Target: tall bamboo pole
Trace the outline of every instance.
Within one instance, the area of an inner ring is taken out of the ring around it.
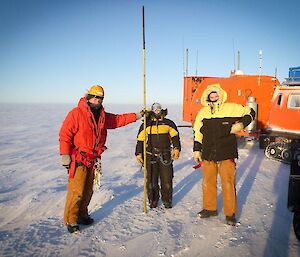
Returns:
[[[146,188],[147,182],[147,168],[146,161],[147,163],[146,152],[146,142],[147,138],[146,131],[146,111],[144,114],[144,140],[143,144],[144,162],[144,212],[147,213],[147,186]],[[145,28],[144,9],[144,5],[142,8],[142,16],[143,36],[143,82],[144,102],[144,110],[146,110],[146,57],[145,38]]]

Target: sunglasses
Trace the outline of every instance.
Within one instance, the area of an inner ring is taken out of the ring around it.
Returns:
[[[103,100],[104,98],[105,97],[98,96],[94,96],[92,97],[98,99]]]

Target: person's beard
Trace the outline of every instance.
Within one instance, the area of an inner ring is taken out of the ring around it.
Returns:
[[[99,105],[91,104],[90,102],[90,108],[94,110],[97,110],[102,109],[103,105],[102,107],[102,104],[97,104]]]

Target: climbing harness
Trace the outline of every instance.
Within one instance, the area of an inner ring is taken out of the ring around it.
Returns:
[[[74,178],[76,167],[77,165],[81,165],[85,166],[90,169],[92,169],[94,165],[95,161],[96,158],[100,158],[99,157],[93,154],[85,153],[87,152],[80,151],[77,149],[73,149],[71,157],[71,163],[69,171],[68,169],[69,177],[70,179]]]
[[[171,149],[159,149],[154,147],[152,151],[153,152],[148,152],[147,150],[147,154],[149,154],[156,157],[156,159],[160,161],[163,165],[167,166],[172,164],[173,161],[170,154],[171,153]],[[151,160],[151,164],[156,163],[156,160]],[[169,158],[165,158],[165,156],[169,156]]]

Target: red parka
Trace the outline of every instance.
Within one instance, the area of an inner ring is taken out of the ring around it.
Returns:
[[[74,149],[98,156],[100,156],[104,150],[106,150],[105,144],[107,136],[107,129],[114,129],[136,121],[136,113],[130,113],[118,115],[105,112],[104,108],[101,109],[98,124],[96,122],[85,97],[80,99],[77,107],[70,111],[64,121],[60,130],[59,136],[60,148],[60,155],[67,154],[71,155],[73,150]]]

